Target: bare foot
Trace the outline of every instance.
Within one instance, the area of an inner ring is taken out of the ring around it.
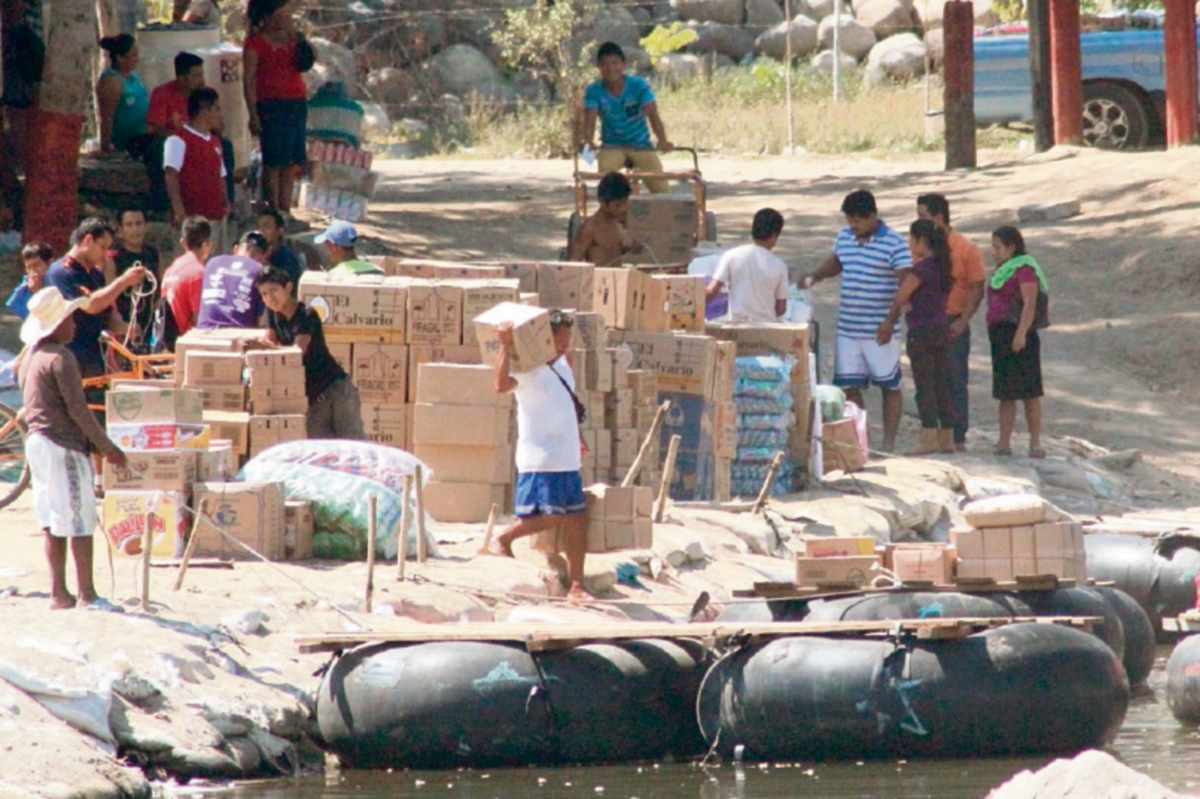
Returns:
[[[75,607],[77,603],[76,598],[68,593],[63,596],[58,597],[54,597],[51,606],[51,610],[56,610],[71,609]]]
[[[584,590],[579,582],[573,582],[566,596],[569,604],[577,606],[588,600],[592,599],[592,596]]]
[[[92,591],[85,592],[81,591],[79,595],[79,601],[85,605],[90,605],[96,602],[99,598],[95,591],[91,590]]]
[[[505,541],[497,536],[487,548],[487,554],[500,557],[516,558],[515,557],[510,543]]]

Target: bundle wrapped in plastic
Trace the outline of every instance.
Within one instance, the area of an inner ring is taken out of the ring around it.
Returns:
[[[748,497],[757,496],[770,468],[769,462],[746,462],[739,459],[731,466],[731,493],[735,496]],[[788,493],[794,470],[793,464],[785,460],[781,464],[771,491],[773,496],[781,496]]]
[[[735,375],[739,388],[735,388],[735,393],[744,393],[749,395],[753,392],[763,390],[775,393],[778,385],[782,385],[785,392],[789,388],[791,372],[795,364],[794,358],[790,357],[782,358],[778,356],[743,356],[735,359]],[[739,391],[744,382],[745,388]]]
[[[376,496],[376,551],[383,557],[396,557],[403,509],[403,481],[405,476],[414,474],[420,460],[403,451],[366,442],[335,440],[305,440],[278,445],[251,459],[242,470],[243,479],[257,481],[283,481],[290,499],[309,500],[312,504],[315,530],[313,544],[315,557],[333,559],[360,559],[365,557],[369,514],[368,496]],[[409,553],[416,553],[415,511],[407,531]],[[428,553],[436,556],[434,541],[428,542]]]
[[[739,426],[737,443],[739,447],[770,447],[774,449],[784,449],[788,443],[789,434],[786,429],[768,428],[763,429]]]

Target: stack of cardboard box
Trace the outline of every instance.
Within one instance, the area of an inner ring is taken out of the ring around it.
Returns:
[[[227,534],[270,560],[284,560],[287,556],[285,518],[286,490],[283,482],[199,482],[194,485],[195,508],[204,507],[209,518]],[[250,553],[230,541],[210,524],[198,524],[195,533],[198,537],[195,551],[197,555],[230,558],[251,558]],[[293,554],[297,553],[293,542]]]
[[[813,537],[805,539],[803,553],[796,556],[796,585],[806,587],[813,587],[823,584],[841,584],[866,585],[871,582],[882,559],[876,550],[874,538],[869,536],[853,537]]]
[[[480,522],[486,520],[493,504],[503,511],[509,503],[514,473],[513,401],[511,393],[499,393],[495,391],[493,369],[485,366],[463,366],[431,363],[420,365],[414,429],[414,454],[432,470],[432,478],[424,486],[425,509],[434,519],[447,522]]]
[[[588,553],[600,553],[625,549],[647,549],[653,545],[653,525],[652,520],[653,490],[647,486],[619,487],[602,484],[592,485],[585,489],[587,504],[585,527]],[[561,532],[556,529],[536,534],[532,543],[532,548],[546,552],[562,552]]]
[[[630,198],[626,224],[634,237],[644,245],[641,251],[625,254],[623,261],[630,264],[682,264],[690,262],[697,226],[697,204],[695,198],[670,194],[639,194]]]
[[[675,330],[704,333],[704,278],[700,276],[651,274],[632,268],[596,268],[593,281],[592,310],[603,315],[606,325],[611,329],[646,332],[667,332]]]
[[[274,445],[306,438],[306,414],[308,402],[305,390],[305,378],[301,349],[294,347],[251,351],[245,355],[249,381],[251,413],[249,431],[249,456],[252,457]]]
[[[957,577],[962,578],[990,578],[998,582],[1011,580],[1017,577],[1050,575],[1081,580],[1086,580],[1086,556],[1084,550],[1082,527],[1076,521],[1055,519],[1014,527],[958,528],[950,532],[958,554]]]

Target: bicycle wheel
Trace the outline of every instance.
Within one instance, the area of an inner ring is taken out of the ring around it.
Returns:
[[[18,418],[18,412],[10,407],[0,403],[0,508],[6,507],[16,500],[30,484],[30,469],[25,456],[25,442],[28,431],[23,419]]]

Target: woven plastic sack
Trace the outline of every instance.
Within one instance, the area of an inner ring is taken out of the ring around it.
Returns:
[[[311,466],[367,478],[383,485],[395,494],[402,494],[404,477],[415,474],[416,465],[422,465],[427,477],[430,471],[412,454],[398,449],[367,442],[330,439],[326,440],[305,440],[289,442],[273,446],[253,458],[251,463],[283,462]]]

